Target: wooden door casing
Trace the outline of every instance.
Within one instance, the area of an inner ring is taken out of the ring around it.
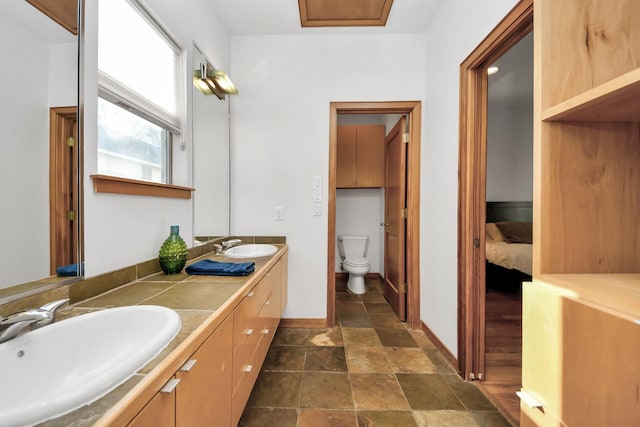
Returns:
[[[57,267],[68,265],[77,262],[78,254],[79,229],[78,225],[79,199],[79,178],[78,159],[79,153],[78,146],[77,107],[57,107],[50,110],[50,177],[49,181],[50,215],[50,274],[55,275]],[[73,138],[73,144],[68,144],[69,138]],[[68,212],[72,212],[73,217],[70,219]]]

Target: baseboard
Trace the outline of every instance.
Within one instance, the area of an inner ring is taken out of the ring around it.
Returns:
[[[436,335],[425,323],[421,321],[421,329],[438,350],[440,351],[447,361],[456,372],[459,372],[458,363],[457,359],[442,342]]]
[[[282,318],[280,321],[279,327],[294,328],[329,328],[328,324],[327,319],[323,318],[313,319],[308,319]]]
[[[365,274],[365,278],[372,279],[382,279],[382,276],[378,273],[372,272],[374,273],[370,272]],[[336,272],[335,275],[336,279],[347,279],[349,273],[345,272]]]

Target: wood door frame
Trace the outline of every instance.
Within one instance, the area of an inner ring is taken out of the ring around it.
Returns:
[[[406,266],[407,294],[407,324],[414,329],[421,328],[420,313],[420,274],[419,251],[420,235],[419,231],[420,217],[420,162],[421,128],[421,101],[384,101],[380,102],[330,102],[330,137],[329,160],[328,197],[327,293],[327,324],[332,327],[335,323],[335,274],[336,226],[336,164],[337,142],[337,114],[407,114],[410,138],[407,156],[407,204],[408,216],[406,226]]]
[[[60,252],[58,236],[59,228],[55,213],[67,209],[62,194],[62,186],[67,186],[68,182],[62,185],[58,178],[62,176],[73,180],[74,202],[73,210],[76,214],[74,219],[76,226],[68,239],[74,242],[72,258],[77,262],[80,251],[79,243],[82,229],[78,226],[80,219],[80,196],[79,183],[80,169],[78,157],[80,151],[78,145],[79,141],[78,110],[74,105],[67,107],[50,107],[49,177],[50,233],[50,274],[54,275],[58,266],[53,254]],[[71,134],[75,134],[75,154],[71,162],[72,171],[67,170],[67,166],[64,159],[68,154],[67,137]],[[75,127],[75,131],[71,127]]]
[[[485,356],[485,261],[486,171],[487,96],[488,88],[486,68],[530,32],[533,28],[533,0],[521,0],[460,65],[459,179],[458,190],[458,371],[465,380],[483,379]]]

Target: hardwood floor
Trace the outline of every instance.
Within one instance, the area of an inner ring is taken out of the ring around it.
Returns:
[[[488,290],[486,294],[486,354],[485,381],[481,385],[508,414],[512,420],[518,426],[520,417],[519,400],[515,393],[521,389],[522,341],[522,304],[520,295]]]

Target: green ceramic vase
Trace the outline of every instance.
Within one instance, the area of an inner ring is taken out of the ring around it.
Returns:
[[[170,235],[164,242],[161,247],[159,253],[159,262],[162,269],[165,274],[176,274],[182,271],[186,263],[188,255],[188,249],[186,244],[179,234],[179,226],[174,225],[170,227]]]

